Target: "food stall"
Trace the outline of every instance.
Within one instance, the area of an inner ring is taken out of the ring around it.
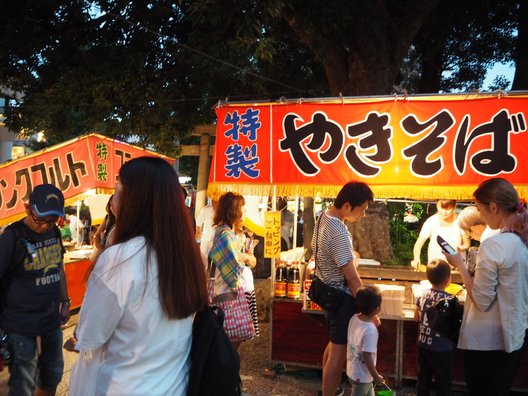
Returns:
[[[208,192],[213,196],[232,190],[246,195],[277,196],[334,197],[343,185],[351,180],[360,180],[369,184],[378,199],[436,200],[443,198],[471,200],[473,191],[480,182],[491,177],[504,177],[515,185],[521,197],[528,197],[528,162],[524,161],[528,147],[527,121],[528,95],[524,93],[482,94],[377,97],[369,98],[337,98],[256,103],[220,103],[216,110],[218,121],[214,156],[212,161]],[[396,311],[382,317],[378,358],[378,365],[382,373],[393,378],[397,384],[404,378],[416,378],[416,346],[417,324],[411,319],[413,306],[412,285],[425,279],[425,274],[411,271],[409,267],[380,266],[359,266],[359,272],[365,282],[402,286],[404,291]],[[308,309],[301,299],[272,298],[270,363],[286,363],[298,366],[319,367],[324,348],[328,340],[320,311]],[[455,356],[455,382],[463,382],[463,370],[457,350]],[[528,390],[528,378],[518,376],[513,384],[516,389]],[[528,370],[528,351],[521,362],[520,372]],[[273,236],[266,234],[266,245],[273,243]],[[454,281],[462,282],[455,274]]]
[[[82,200],[89,200],[96,194],[109,194],[113,192],[118,172],[123,163],[133,158],[141,156],[159,156],[171,163],[176,162],[172,158],[97,134],[93,133],[82,136],[0,165],[0,226],[6,225],[25,216],[24,207],[34,186],[43,183],[50,183],[55,185],[63,192],[66,205],[75,205]],[[81,305],[85,290],[85,274],[90,265],[91,246],[70,246],[65,256],[65,269],[68,282],[69,294],[72,300],[72,309],[77,308]],[[92,217],[92,225],[102,221],[102,213],[100,218]]]

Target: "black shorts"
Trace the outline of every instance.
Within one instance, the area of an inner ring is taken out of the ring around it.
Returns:
[[[342,345],[347,343],[347,334],[349,321],[356,312],[356,303],[355,298],[347,294],[339,310],[334,312],[327,312],[326,315],[329,332],[329,338],[332,343]]]

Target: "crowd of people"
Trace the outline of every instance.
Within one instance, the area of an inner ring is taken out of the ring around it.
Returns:
[[[243,227],[245,199],[241,194],[227,192],[209,203],[193,223],[177,173],[165,160],[141,156],[122,165],[114,194],[107,203],[107,215],[94,235],[93,264],[86,277],[86,291],[74,337],[64,346],[79,353],[70,381],[70,395],[185,395],[189,376],[193,315],[211,303],[223,309],[225,314],[224,329],[235,350],[243,343],[259,335],[253,272],[258,261],[254,251],[259,241],[253,233]],[[422,245],[430,238],[425,272],[432,288],[416,299],[415,318],[419,323],[417,364],[418,370],[417,395],[451,395],[454,346],[464,351],[466,384],[470,394],[507,395],[511,388],[516,366],[527,342],[528,316],[528,211],[512,184],[500,177],[483,181],[474,192],[475,204],[456,213],[456,200],[438,200],[437,213],[425,221],[415,245],[412,266],[420,270]],[[70,303],[64,270],[62,237],[69,234],[55,224],[65,217],[63,193],[50,183],[36,186],[25,205],[26,217],[6,228],[0,238],[0,324],[10,357],[9,395],[54,395],[63,371],[61,323],[68,321]],[[317,218],[312,245],[316,278],[344,295],[339,307],[326,312],[329,340],[322,358],[322,396],[340,395],[343,366],[351,382],[353,395],[374,395],[374,386],[386,384],[376,367],[382,296],[377,286],[364,284],[359,274],[353,240],[345,221],[354,222],[362,218],[375,195],[365,182],[350,182],[343,186],[330,207]],[[451,281],[452,268],[460,272],[468,295],[457,345],[434,331],[428,320],[428,309],[441,299],[453,297],[445,290]],[[438,234],[457,250],[452,255],[436,244]],[[291,216],[284,216],[282,236],[290,242]]]

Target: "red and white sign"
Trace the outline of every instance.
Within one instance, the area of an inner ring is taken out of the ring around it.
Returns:
[[[481,181],[493,177],[504,177],[513,183],[524,197],[528,191],[528,95],[513,95],[502,97],[495,95],[438,95],[426,97],[351,99],[304,102],[241,104],[230,104],[217,108],[217,133],[209,189],[212,194],[233,190],[246,194],[324,196],[334,196],[345,183],[351,180],[363,180],[371,186],[377,197],[392,198],[437,199],[441,198],[470,199],[475,188]]]
[[[88,190],[95,189],[99,192],[111,192],[114,188],[119,170],[123,163],[133,158],[143,156],[160,156],[172,164],[176,161],[171,158],[125,143],[114,140],[98,134],[89,134],[43,150],[0,166],[0,226],[23,216],[24,207],[34,186],[44,183],[51,183],[58,187],[63,193],[67,200],[80,196]]]

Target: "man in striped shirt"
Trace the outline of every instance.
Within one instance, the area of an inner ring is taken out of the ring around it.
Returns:
[[[373,201],[373,193],[366,183],[360,182],[348,182],[339,192],[333,205],[328,210],[321,214],[316,224],[313,243],[314,247],[316,267],[315,272],[316,276],[328,285],[344,291],[349,296],[336,312],[327,312],[327,319],[329,330],[329,342],[324,352],[323,359],[323,373],[322,396],[332,396],[343,393],[338,389],[342,377],[342,373],[346,357],[347,336],[348,322],[355,312],[355,292],[362,283],[357,271],[354,260],[352,237],[344,221],[354,222],[364,216],[369,203]]]

